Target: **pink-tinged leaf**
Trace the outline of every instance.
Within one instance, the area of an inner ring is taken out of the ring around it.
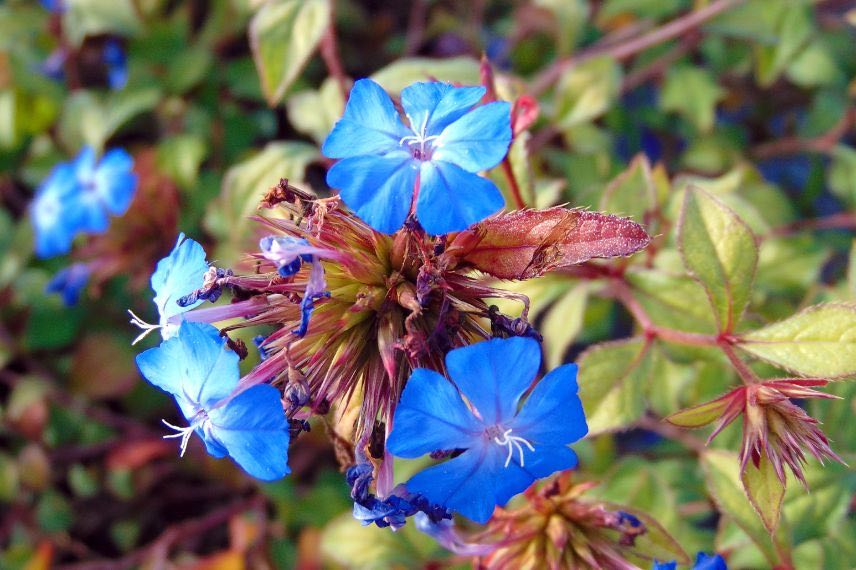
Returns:
[[[470,266],[498,278],[522,280],[540,276],[552,270],[584,262],[593,258],[605,258],[629,255],[645,247],[651,239],[640,225],[628,219],[606,214],[562,207],[555,207],[544,210],[522,210],[502,214],[479,223],[455,236],[447,248],[447,254],[456,259],[460,265]]]
[[[511,113],[512,119],[512,128],[515,136],[528,129],[535,122],[539,115],[540,111],[539,105],[536,99],[527,95],[521,95],[513,104]]]

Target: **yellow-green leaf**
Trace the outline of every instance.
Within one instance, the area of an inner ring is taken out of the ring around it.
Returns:
[[[607,111],[619,94],[622,77],[622,69],[614,59],[604,56],[589,60],[573,68],[564,75],[556,88],[555,111],[555,118],[560,127],[566,128],[592,120]]]
[[[753,281],[758,261],[758,248],[755,237],[749,228],[737,214],[712,195],[698,188],[688,187],[686,191],[678,229],[678,241],[684,263],[689,273],[703,285],[708,294],[720,331],[731,332],[737,323],[749,301]]]
[[[480,82],[478,61],[472,57],[462,56],[453,58],[440,59],[422,58],[403,58],[396,61],[374,73],[371,78],[379,84],[390,93],[396,95],[405,87],[416,81],[427,81],[431,79],[442,81],[472,85]]]
[[[708,424],[719,418],[728,406],[731,400],[723,398],[718,399],[684,409],[668,416],[665,420],[675,425],[686,428],[697,428]]]
[[[259,10],[250,23],[249,31],[251,47],[265,97],[270,105],[278,103],[299,74],[315,50],[330,22],[331,9],[329,0],[269,0]]]
[[[741,476],[742,482],[748,498],[770,534],[774,534],[778,526],[781,514],[782,504],[785,491],[785,485],[778,477],[772,464],[767,456],[763,454],[757,467],[750,461]]]
[[[744,350],[777,366],[805,376],[832,378],[856,375],[856,304],[842,304],[817,305],[806,309],[788,318],[742,336],[739,346]]]
[[[585,411],[590,435],[630,427],[645,411],[644,389],[648,378],[652,360],[649,354],[650,343],[643,338],[639,337],[625,340],[603,343],[590,347],[579,357],[579,392]]]
[[[732,519],[756,544],[771,562],[775,562],[776,558],[775,550],[769,534],[744,493],[740,479],[738,456],[734,453],[720,450],[708,450],[700,457],[708,489],[720,511]]]
[[[563,363],[565,354],[582,329],[589,289],[587,283],[581,283],[568,291],[552,306],[543,321],[540,330],[544,337],[544,345],[547,357],[548,368],[553,368]]]
[[[661,94],[660,105],[663,110],[674,112],[682,116],[695,126],[698,131],[705,133],[712,131],[715,120],[715,110],[717,102],[725,96],[725,92],[718,84],[712,75],[704,68],[688,66],[674,67],[667,73]]]
[[[650,163],[644,154],[639,154],[632,161],[626,170],[610,182],[604,192],[600,202],[599,209],[616,215],[627,216],[639,223],[646,225],[645,214],[656,205],[655,192]]]
[[[66,38],[75,46],[79,46],[87,36],[111,33],[122,35],[128,35],[139,30],[140,23],[133,0],[64,0],[63,5],[63,31]]]

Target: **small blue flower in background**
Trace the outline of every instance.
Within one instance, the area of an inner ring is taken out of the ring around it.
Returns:
[[[708,555],[702,552],[698,552],[695,564],[692,570],[727,570],[727,566],[723,558],[719,554]]]
[[[479,523],[486,523],[496,507],[505,505],[510,498],[528,488],[535,480],[577,465],[576,455],[567,445],[578,440],[588,432],[582,405],[577,395],[576,364],[557,367],[538,383],[518,413],[518,402],[538,372],[541,359],[540,344],[531,338],[516,337],[507,339],[495,339],[450,351],[446,357],[446,367],[454,384],[436,372],[417,368],[408,381],[394,416],[392,431],[387,441],[387,449],[397,457],[414,458],[439,450],[465,449],[461,455],[417,474],[406,483],[407,491],[424,496],[432,503],[444,506]],[[461,396],[466,397],[475,410],[468,408]]]
[[[47,284],[45,288],[46,293],[59,293],[67,306],[75,305],[78,301],[82,290],[87,283],[91,272],[88,264],[84,263],[75,263],[62,269],[55,274]]]
[[[159,329],[164,340],[170,339],[181,325],[183,314],[205,301],[201,299],[185,306],[180,305],[178,301],[203,286],[205,275],[209,269],[204,249],[200,244],[180,233],[173,249],[169,255],[158,262],[156,269],[151,278],[151,286],[155,293],[154,301],[159,313],[159,320],[157,326],[147,323],[129,311],[133,318],[130,322],[144,330],[131,344],[136,344],[154,330]]]
[[[723,558],[719,554],[709,555],[699,551],[694,565],[692,566],[692,570],[727,570],[727,566]],[[659,562],[655,560],[651,570],[676,570],[678,564],[674,561],[666,562]]]
[[[137,176],[132,172],[133,160],[124,150],[116,149],[107,152],[100,161],[96,161],[95,151],[90,147],[85,147],[73,161],[56,165],[40,186],[31,206],[31,212],[35,233],[35,251],[38,256],[44,258],[66,253],[70,250],[73,239],[79,233],[103,233],[109,225],[109,215],[121,216],[126,212],[136,192]]]
[[[186,428],[164,423],[178,432],[165,437],[181,438],[181,454],[183,455],[191,435],[195,433],[202,438],[209,454],[218,458],[228,455],[249,474],[259,479],[267,481],[280,479],[290,472],[287,463],[287,449],[289,441],[288,424],[278,389],[268,385],[256,385],[236,394],[239,380],[238,355],[227,348],[225,340],[216,328],[207,324],[184,322],[180,327],[177,334],[157,347],[145,351],[137,356],[136,361],[141,373],[149,382],[172,395],[189,424]]]
[[[378,84],[368,78],[355,82],[342,117],[324,142],[321,152],[329,158],[342,159],[327,172],[327,184],[339,191],[343,201],[374,229],[391,234],[402,226],[411,210],[415,192],[415,211],[420,224],[429,234],[436,235],[463,230],[504,207],[503,197],[494,183],[475,173],[495,167],[505,157],[511,140],[510,103],[494,102],[474,107],[485,94],[484,87],[459,87],[437,82],[414,83],[401,92],[401,102],[410,126],[404,125],[391,99]]]
[[[103,60],[107,67],[108,79],[108,84],[112,90],[121,90],[126,86],[128,79],[127,57],[124,49],[120,43],[114,39],[110,39],[104,44]]]
[[[52,12],[57,13],[61,13],[65,8],[65,4],[64,0],[40,0],[41,5],[46,9]]]

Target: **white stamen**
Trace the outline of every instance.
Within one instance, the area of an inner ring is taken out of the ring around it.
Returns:
[[[163,439],[181,438],[180,451],[180,457],[184,456],[190,437],[191,437],[196,426],[192,423],[188,426],[183,428],[172,424],[163,419],[162,418],[161,422],[168,427],[176,431],[178,433],[163,436]]]
[[[153,331],[161,328],[161,324],[155,325],[145,322],[131,310],[128,308],[128,313],[133,317],[129,322],[143,330],[144,331],[132,341],[132,346],[140,341]]]
[[[513,456],[513,452],[517,450],[519,457],[519,463],[521,467],[525,466],[524,459],[523,445],[525,445],[529,450],[534,452],[534,448],[529,441],[524,438],[517,436],[511,436],[512,429],[508,429],[502,433],[502,439],[498,436],[493,439],[499,445],[508,447],[508,455],[504,465],[504,467],[508,467]]]

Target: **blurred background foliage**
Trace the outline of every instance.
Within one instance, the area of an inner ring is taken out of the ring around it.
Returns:
[[[647,316],[658,326],[706,335],[716,331],[704,289],[682,267],[675,229],[684,189],[694,183],[731,208],[758,238],[758,267],[741,330],[755,330],[821,301],[854,301],[856,261],[852,230],[856,223],[856,8],[847,0],[503,0],[386,2],[374,0],[67,0],[52,12],[53,2],[7,0],[0,4],[0,514],[0,568],[159,568],[167,560],[181,568],[466,567],[409,525],[398,534],[358,525],[322,423],[291,449],[292,477],[268,486],[250,481],[228,462],[214,462],[197,446],[180,462],[174,444],[160,440],[159,418],[175,413],[167,397],[139,380],[126,308],[146,313],[149,302],[148,278],[180,230],[201,241],[219,266],[234,266],[255,246],[250,217],[263,194],[281,178],[324,195],[325,162],[318,147],[343,109],[348,78],[371,76],[394,95],[412,81],[430,79],[479,84],[481,54],[493,64],[501,97],[534,96],[541,111],[534,123],[514,140],[509,163],[528,206],[566,204],[631,216],[658,237],[646,253],[597,267],[622,269]],[[529,296],[549,366],[576,359],[582,365],[581,391],[593,434],[578,446],[582,466],[575,478],[601,481],[591,497],[643,509],[673,534],[686,551],[725,551],[731,568],[764,568],[789,558],[796,568],[849,568],[854,558],[853,473],[845,466],[808,461],[809,494],[791,480],[781,505],[782,521],[773,539],[743,493],[735,458],[741,428],[732,425],[704,451],[694,433],[665,427],[657,419],[721,395],[738,381],[721,354],[707,347],[634,339],[591,345],[634,335],[635,318],[598,277],[581,269],[514,285]],[[98,262],[82,299],[73,307],[44,292],[47,281],[70,259],[35,260],[27,208],[35,190],[54,164],[74,156],[86,144],[100,150],[122,146],[134,155],[141,186],[131,210],[104,234],[80,238],[70,260]],[[805,405],[845,461],[856,461],[853,384],[840,382],[825,388],[843,400],[812,400]],[[126,77],[114,77],[116,46],[125,55]],[[752,364],[761,377],[782,375],[768,364]],[[838,356],[856,359],[852,339]],[[507,180],[497,169],[495,180],[511,195]]]

